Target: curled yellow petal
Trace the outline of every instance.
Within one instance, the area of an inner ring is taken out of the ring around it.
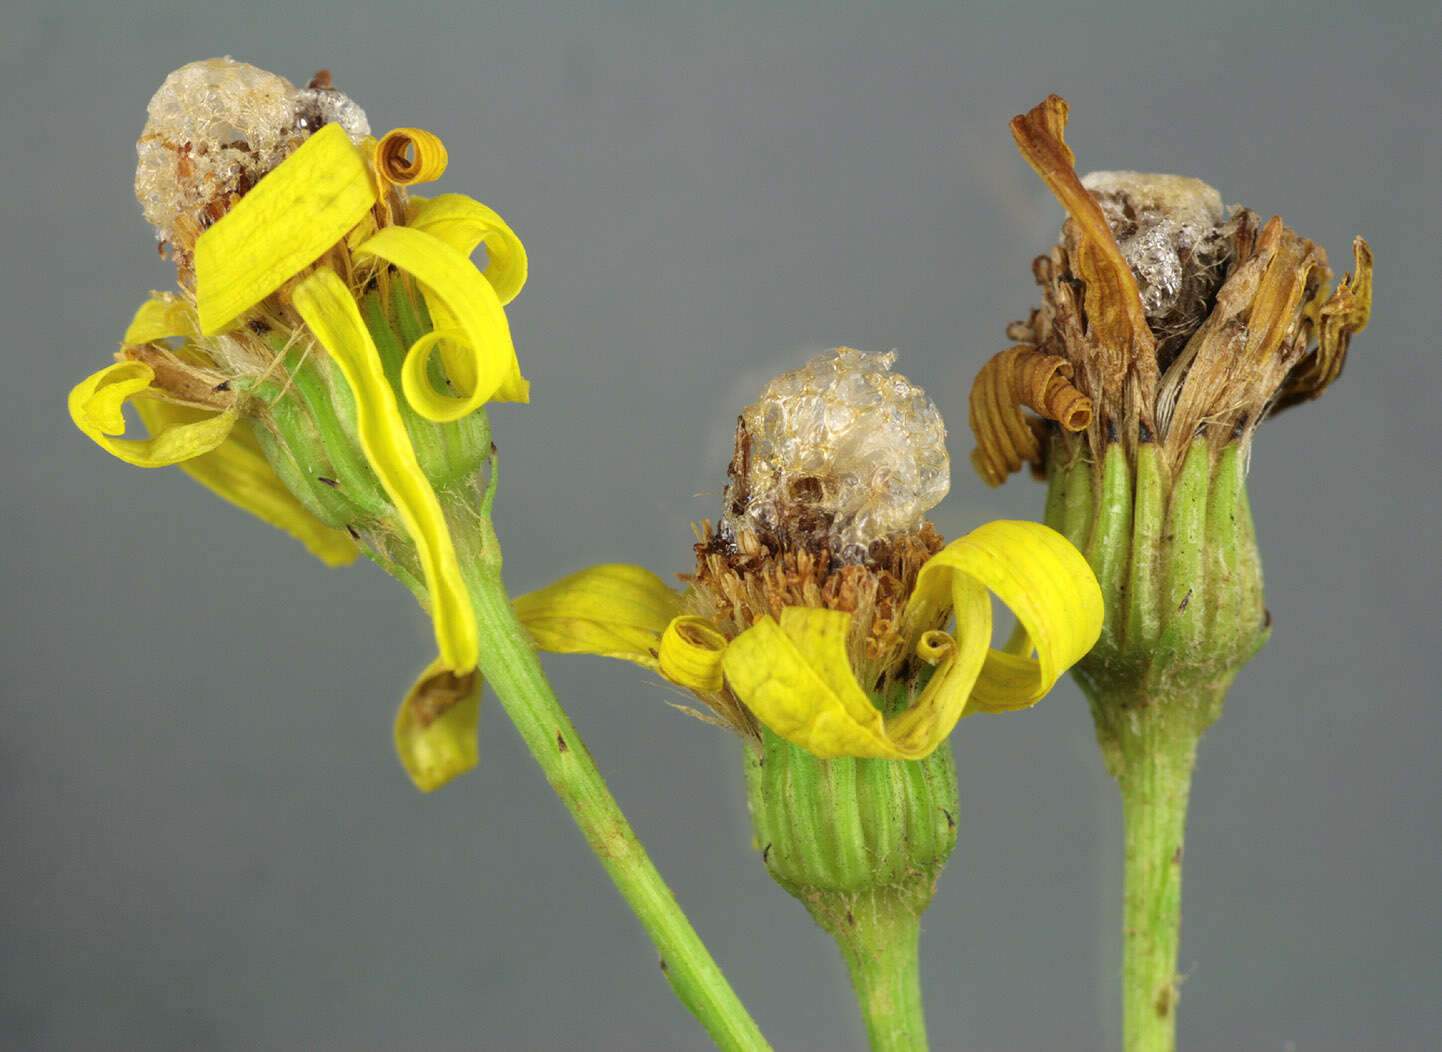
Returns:
[[[402,368],[402,387],[408,402],[419,415],[438,423],[460,419],[492,400],[528,400],[528,387],[520,375],[507,320],[494,288],[464,255],[437,236],[409,227],[388,227],[356,248],[356,254],[377,256],[411,274],[423,287],[436,332],[457,332],[460,337],[440,341],[449,380],[459,389],[459,397],[437,390],[431,383],[429,363],[435,340],[413,346]]]
[[[528,270],[527,254],[523,243],[498,213],[472,198],[458,194],[443,194],[417,204],[407,223],[409,227],[434,234],[468,258],[482,242],[487,246],[487,265],[483,273],[494,289],[502,305],[509,304],[525,284]]]
[[[852,616],[843,612],[791,606],[782,610],[780,620],[766,616],[732,640],[722,659],[726,682],[761,722],[786,739],[822,758],[856,755],[916,760],[931,750],[915,753],[890,739],[881,714],[856,682],[847,657],[846,640]]]
[[[352,144],[340,124],[326,124],[257,184],[227,214],[198,238],[195,249],[196,296],[201,330],[208,336],[225,330],[235,319],[316,260],[358,223],[378,200],[376,187],[364,153]]]
[[[401,704],[394,724],[394,741],[400,762],[418,789],[429,793],[475,767],[478,762],[478,727],[482,679],[474,670],[458,676],[438,659],[422,673]]]
[[[297,285],[291,298],[296,309],[343,374],[355,397],[358,435],[367,459],[392,501],[416,548],[430,598],[431,612],[441,658],[447,668],[461,674],[474,668],[479,657],[475,618],[440,502],[420,467],[393,392],[387,380],[374,342],[345,283],[330,269],[322,266]]]
[[[630,661],[655,669],[660,637],[679,607],[679,595],[650,570],[634,565],[606,564],[576,572],[544,588],[518,597],[513,602],[514,612],[542,650],[560,653],[587,653]]]
[[[104,449],[128,463],[142,467],[158,467],[182,462],[209,452],[223,443],[236,422],[236,410],[232,408],[183,423],[171,422],[145,439],[121,439],[127,427],[122,412],[125,403],[151,386],[155,374],[150,366],[138,361],[121,361],[106,367],[77,384],[68,395],[68,406],[71,417],[79,429]]]
[[[378,141],[375,151],[374,164],[378,178],[396,185],[407,186],[440,178],[447,166],[448,155],[442,139],[427,130],[413,128],[398,128],[389,132]]]
[[[327,527],[302,505],[276,475],[264,455],[249,424],[241,420],[217,448],[179,464],[184,471],[214,493],[292,536],[330,567],[354,562],[360,551],[347,533]],[[203,418],[203,412],[150,399],[137,400],[134,407],[152,433]]]
[[[977,589],[990,589],[1015,615],[1027,638],[1006,650],[989,649],[973,686],[969,684],[970,710],[998,712],[1033,705],[1050,690],[1062,673],[1089,651],[1099,637],[1103,616],[1102,593],[1084,557],[1058,532],[1038,523],[1001,521],[986,524],[948,545],[923,567],[904,616],[911,621],[928,619],[935,610],[951,602],[957,611],[958,636],[990,640],[989,610],[981,632],[979,612],[972,620],[962,614],[966,606],[975,609]]]
[[[728,643],[724,635],[703,618],[692,615],[678,616],[668,624],[661,638],[659,648],[659,670],[665,678],[683,687],[702,693],[715,693],[723,687],[722,663]]]

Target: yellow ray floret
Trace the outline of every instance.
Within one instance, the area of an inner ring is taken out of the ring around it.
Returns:
[[[718,692],[723,686],[722,663],[728,640],[703,618],[691,615],[674,618],[662,634],[659,651],[659,671],[672,682],[702,694]]]
[[[257,184],[232,209],[197,240],[195,251],[196,288],[200,327],[207,336],[220,332],[342,239],[377,202],[377,188],[363,152],[352,144],[340,124],[326,124]]]
[[[427,667],[407,694],[399,709],[394,727],[394,739],[398,757],[417,788],[430,793],[478,764],[477,740],[482,679],[475,671],[458,676],[438,660]]]
[[[172,294],[154,294],[138,309],[124,335],[122,342],[127,345],[137,345],[166,341],[174,337],[189,339],[199,335],[194,309],[187,302]]]
[[[561,653],[588,653],[626,660],[654,669],[658,666],[657,654],[661,635],[678,611],[680,597],[655,574],[639,566],[613,564],[591,567],[568,576],[547,587],[516,598],[513,604],[516,614],[541,649]]]
[[[529,395],[527,382],[521,378],[507,321],[496,291],[467,257],[433,234],[407,227],[392,227],[382,230],[356,248],[357,256],[377,256],[411,274],[423,288],[436,330],[411,348],[402,369],[402,386],[408,401],[419,415],[440,423],[464,417],[490,400],[526,401]],[[434,388],[429,373],[430,350],[440,343],[448,376],[459,389],[460,398]]]
[[[996,712],[1032,706],[1048,692],[1063,672],[1088,652],[1099,637],[1103,618],[1103,599],[1094,575],[1081,553],[1059,533],[1039,523],[996,520],[949,544],[923,567],[903,618],[910,623],[923,623],[949,602],[959,611],[963,605],[963,590],[987,588],[1014,612],[1023,633],[1005,650],[990,649],[971,693],[973,711]],[[958,634],[971,630],[958,615]]]
[[[179,463],[213,450],[225,441],[236,421],[236,410],[232,408],[185,422],[172,422],[145,439],[127,439],[120,437],[127,430],[122,410],[126,401],[147,390],[154,379],[154,372],[148,364],[135,361],[121,361],[106,367],[77,384],[69,394],[68,410],[77,427],[100,446],[120,459],[139,467],[159,467]]]
[[[848,755],[918,759],[932,752],[967,711],[1000,711],[1032,705],[1048,691],[1063,671],[1088,651],[1099,635],[1102,617],[1101,591],[1083,557],[1061,535],[1036,523],[996,521],[947,546],[924,566],[903,620],[910,625],[926,624],[948,606],[956,612],[956,638],[935,630],[918,634],[917,654],[937,667],[925,689],[906,710],[886,720],[853,678],[845,646],[851,615],[809,608],[786,608],[779,621],[766,616],[731,642],[722,661],[728,684],[759,720],[781,736],[821,757]],[[991,623],[988,589],[1013,610],[1026,633],[1022,654],[990,649]]]
[[[480,202],[461,194],[443,194],[427,201],[411,196],[412,209],[406,226],[435,235],[468,258],[482,242],[487,246],[487,265],[483,273],[494,289],[502,305],[509,304],[525,284],[528,273],[528,259],[523,243],[499,214]]]
[[[297,285],[292,297],[295,308],[341,371],[354,394],[357,410],[357,431],[365,455],[392,501],[417,550],[428,592],[441,661],[451,670],[461,674],[473,670],[478,658],[477,626],[441,505],[420,467],[393,392],[386,379],[377,350],[347,286],[336,273],[322,266]]]
[[[782,610],[779,620],[766,616],[731,642],[722,661],[727,680],[733,691],[762,723],[784,738],[822,758],[845,755],[914,758],[889,736],[881,714],[855,680],[845,646],[852,616],[844,612],[790,606]]]

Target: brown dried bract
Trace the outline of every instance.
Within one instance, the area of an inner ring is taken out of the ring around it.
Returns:
[[[1324,252],[1273,217],[1263,228],[1250,255],[1234,257],[1233,267],[1218,293],[1212,311],[1163,378],[1158,398],[1158,418],[1162,423],[1168,460],[1177,467],[1192,437],[1204,430],[1222,442],[1261,419],[1288,372],[1300,361],[1313,332],[1306,309],[1330,274]]]
[[[141,362],[149,366],[153,372],[152,389],[165,392],[166,400],[193,407],[221,411],[230,408],[236,402],[236,394],[229,389],[228,377],[215,369],[196,355],[185,356],[159,344],[127,345],[118,355],[117,359]]]

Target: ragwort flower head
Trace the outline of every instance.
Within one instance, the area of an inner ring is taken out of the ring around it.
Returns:
[[[940,414],[921,390],[890,370],[894,357],[840,348],[776,379],[740,417],[720,523],[698,527],[696,565],[682,594],[639,567],[612,566],[589,569],[516,601],[517,611],[545,650],[600,653],[636,661],[695,694],[711,718],[760,747],[762,726],[818,757],[923,758],[932,752],[965,713],[1005,711],[1034,704],[1097,637],[1102,610],[1095,580],[1079,553],[1056,532],[1035,523],[993,522],[946,546],[925,517],[948,489],[949,469]],[[1004,650],[992,649],[991,590],[1016,613],[1021,627]]]
[[[305,87],[226,57],[194,63],[172,73],[151,100],[148,123],[137,144],[136,198],[177,267],[177,290],[154,294],[136,313],[113,364],[76,385],[68,402],[76,426],[109,452],[139,467],[179,464],[211,490],[297,537],[329,565],[350,562],[361,551],[411,587],[433,616],[439,654],[403,703],[395,734],[405,767],[422,788],[432,788],[475,762],[478,634],[448,516],[467,505],[474,516],[493,453],[485,402],[528,399],[503,308],[526,282],[526,254],[518,238],[493,210],[459,193],[419,199],[406,188],[439,177],[447,164],[444,144],[428,131],[403,127],[375,140],[363,111],[321,72]],[[151,437],[126,439],[122,409],[131,399]],[[483,274],[469,258],[483,242],[489,258]]]
[[[1263,418],[1319,396],[1341,374],[1351,336],[1365,326],[1370,312],[1372,256],[1364,239],[1354,239],[1354,271],[1332,289],[1326,253],[1274,217],[1265,222],[1249,208],[1225,208],[1217,191],[1195,178],[1124,171],[1097,172],[1079,178],[1063,134],[1069,110],[1065,101],[1055,94],[1011,124],[1020,151],[1068,211],[1059,245],[1033,263],[1034,277],[1043,290],[1043,306],[1007,330],[1018,345],[994,357],[978,375],[971,397],[971,426],[978,442],[972,463],[988,484],[997,485],[1028,461],[1041,473],[1052,438],[1074,451],[1069,435],[1081,435],[1088,460],[1099,464],[1115,443],[1134,461],[1138,447],[1156,444],[1171,475],[1179,472],[1195,438],[1205,438],[1214,451],[1238,441],[1245,450]]]
[[[1225,207],[1218,192],[1195,178],[1114,170],[1079,177],[1063,135],[1069,109],[1055,94],[1010,125],[1019,150],[1068,211],[1059,242],[1031,267],[1042,292],[1041,306],[1007,332],[1019,344],[995,356],[979,372],[971,394],[972,464],[994,486],[1027,462],[1049,480],[1046,519],[1086,554],[1102,585],[1107,611],[1101,640],[1076,671],[1089,693],[1123,694],[1102,684],[1226,683],[1266,640],[1271,624],[1245,482],[1254,435],[1264,418],[1317,397],[1341,374],[1352,335],[1366,326],[1371,304],[1372,255],[1363,238],[1354,239],[1354,270],[1333,288],[1325,251],[1273,217],[1265,222],[1249,208]],[[1096,709],[1104,743],[1128,717]],[[1195,715],[1203,727],[1219,713],[1219,702]]]

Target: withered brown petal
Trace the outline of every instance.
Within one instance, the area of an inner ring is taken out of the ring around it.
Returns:
[[[1311,329],[1306,306],[1320,283],[1330,276],[1323,251],[1273,217],[1261,230],[1250,258],[1233,270],[1218,293],[1211,314],[1164,377],[1158,399],[1160,418],[1177,441],[1168,444],[1175,467],[1191,438],[1201,426],[1223,425],[1220,433],[1227,434],[1241,422],[1258,421],[1308,341]]]
[[[1153,348],[1154,339],[1147,322],[1137,283],[1116,242],[1100,206],[1083,185],[1074,168],[1074,156],[1062,137],[1070,109],[1064,99],[1054,94],[1027,113],[1013,118],[1010,127],[1020,152],[1063,205],[1080,233],[1080,249],[1073,265],[1086,286],[1084,304],[1091,333],[1102,347],[1123,355],[1135,348]],[[1118,386],[1127,368],[1120,360],[1108,374],[1117,378]]]
[[[1072,365],[1065,359],[1022,344],[993,356],[979,371],[970,395],[970,426],[979,444],[972,454],[972,464],[987,484],[997,486],[1028,461],[1039,467],[1043,451],[1036,419],[1022,412],[1023,406],[1032,409],[1043,418],[1060,422],[1068,431],[1081,431],[1090,424],[1093,403],[1071,383]]]
[[[1345,362],[1351,336],[1367,326],[1371,310],[1373,256],[1364,238],[1358,237],[1354,239],[1354,272],[1346,275],[1317,313],[1318,347],[1299,364],[1287,378],[1272,412],[1315,399],[1339,377]]]

